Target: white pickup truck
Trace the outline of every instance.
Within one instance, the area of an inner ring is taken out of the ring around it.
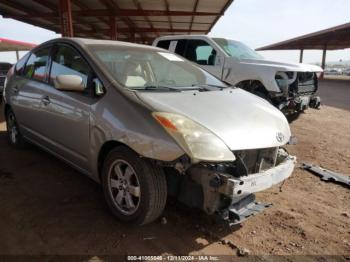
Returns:
[[[320,98],[315,96],[318,86],[318,74],[322,73],[322,68],[314,65],[285,63],[266,60],[259,54],[241,42],[222,38],[214,38],[204,35],[176,35],[156,38],[152,45],[163,48],[182,56],[191,61],[196,63],[202,68],[224,81],[230,84],[244,89],[266,99],[282,111],[285,115],[296,116],[301,112],[309,107],[316,108],[320,107]]]

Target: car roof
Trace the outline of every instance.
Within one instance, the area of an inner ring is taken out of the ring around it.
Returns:
[[[98,45],[115,46],[124,47],[129,48],[127,47],[138,49],[142,49],[160,51],[160,50],[164,51],[164,49],[162,49],[155,47],[147,45],[138,44],[127,42],[112,40],[101,40],[97,39],[81,38],[71,37],[73,38],[65,37],[60,37],[62,38],[58,38],[51,40],[50,40],[40,45],[40,46],[48,44],[61,43],[67,43],[72,42],[70,43],[75,43],[81,46]]]
[[[180,39],[185,39],[202,38],[212,38],[207,35],[170,35],[168,36],[162,36],[155,39],[155,41],[161,40],[165,40]]]
[[[5,69],[3,68],[8,69],[13,66],[11,65],[13,64],[6,62],[0,62],[0,69]]]

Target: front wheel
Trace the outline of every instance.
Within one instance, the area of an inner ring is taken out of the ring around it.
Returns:
[[[110,152],[104,162],[102,174],[102,185],[105,198],[108,205],[113,214],[119,219],[126,222],[135,223],[140,225],[150,223],[160,216],[165,206],[167,197],[167,188],[165,176],[162,169],[145,159],[140,158],[136,153],[125,147],[121,146],[114,149]]]

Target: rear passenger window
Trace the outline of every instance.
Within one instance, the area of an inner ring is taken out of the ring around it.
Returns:
[[[80,54],[74,49],[68,46],[62,46],[59,46],[52,60],[52,63],[50,75],[50,82],[52,85],[55,78],[59,75],[75,75],[80,76],[83,80],[84,84],[87,89],[88,85],[88,78],[90,73],[90,69],[88,65]]]
[[[28,53],[23,57],[16,63],[15,70],[15,74],[18,75],[22,75],[25,64],[30,54],[31,53]]]
[[[24,76],[30,78],[41,81],[44,81],[46,78],[46,68],[48,61],[49,54],[51,47],[47,47],[39,50],[31,54],[27,63],[26,64],[24,72]]]
[[[158,47],[168,50],[170,45],[170,40],[162,40],[157,43],[157,47]]]

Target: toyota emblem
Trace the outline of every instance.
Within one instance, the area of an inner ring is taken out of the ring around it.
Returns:
[[[281,143],[282,141],[283,143],[284,137],[283,133],[279,132],[276,134],[276,137],[277,141]]]

